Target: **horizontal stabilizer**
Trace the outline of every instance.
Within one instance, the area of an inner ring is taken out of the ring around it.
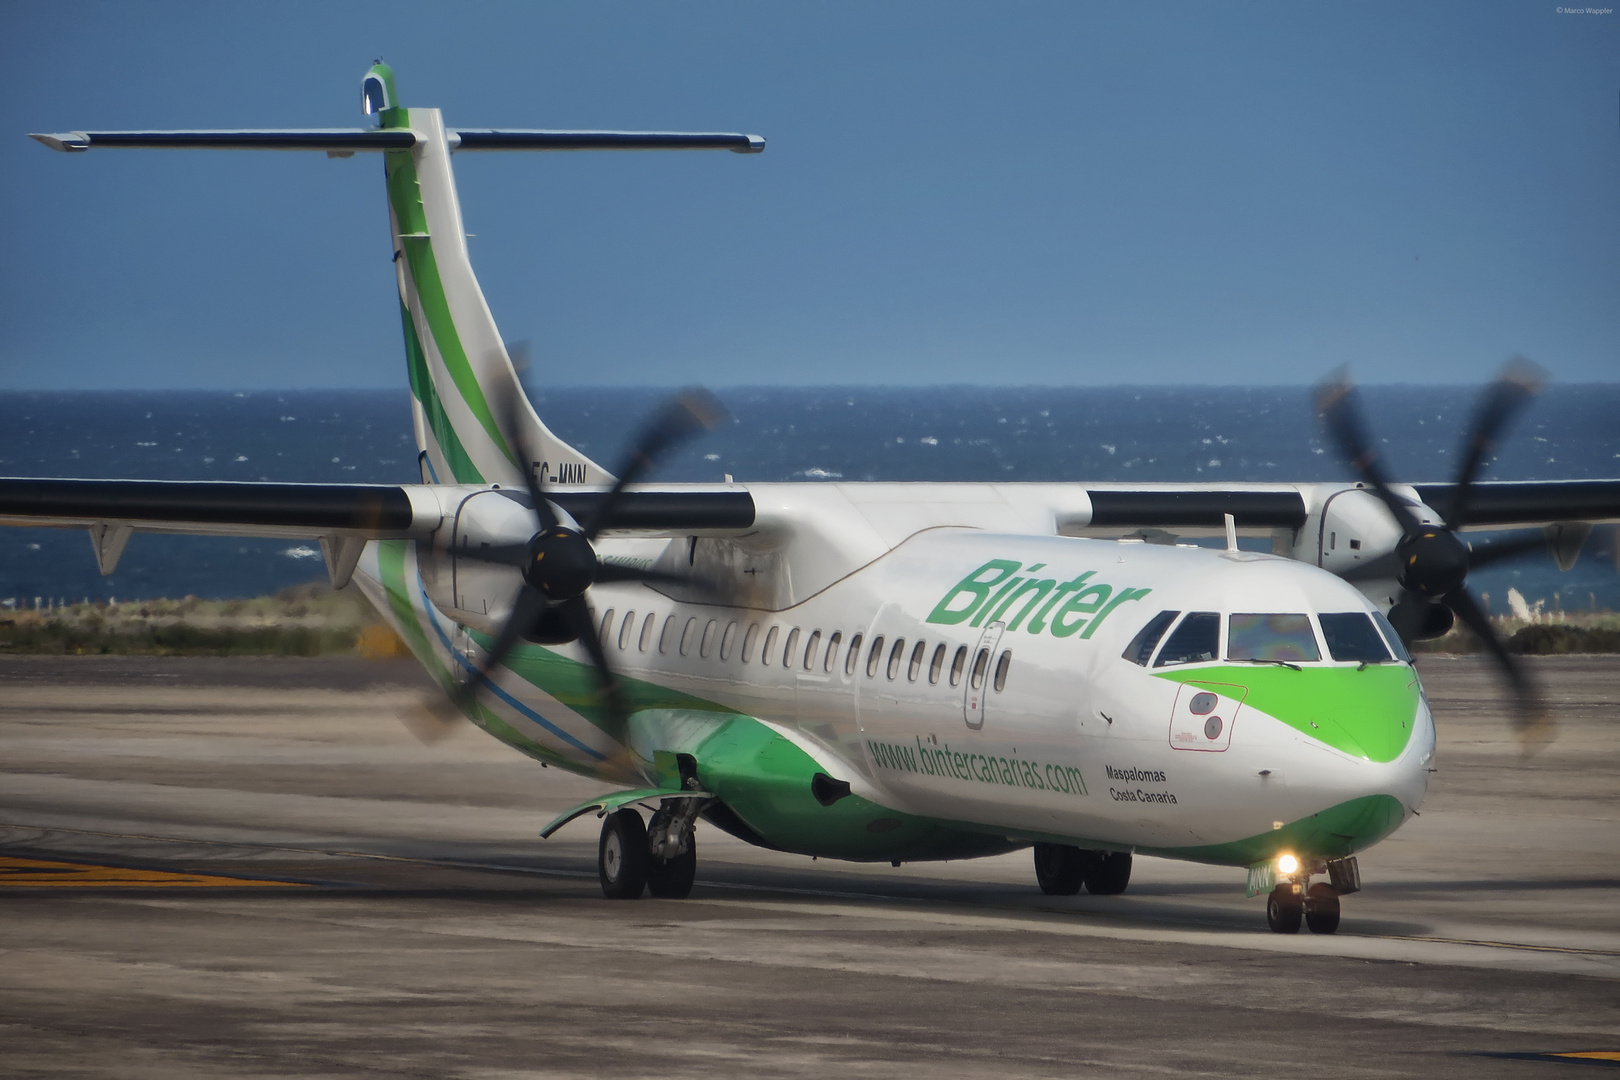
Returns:
[[[448,133],[451,148],[467,151],[566,150],[727,150],[738,153],[761,153],[765,147],[765,140],[762,136],[734,133],[530,130],[508,129],[458,129]]]
[[[412,150],[422,138],[408,128],[355,128],[341,129],[188,130],[33,133],[30,137],[53,149],[64,152],[82,152],[92,148],[314,150],[345,156],[358,151]],[[664,150],[728,150],[738,153],[760,153],[766,144],[762,136],[731,133],[465,129],[445,132],[450,149],[489,151]]]
[[[29,136],[53,149],[64,152],[80,152],[93,148],[314,150],[342,153],[411,149],[419,141],[415,133],[405,129],[336,129],[200,130],[34,133]]]

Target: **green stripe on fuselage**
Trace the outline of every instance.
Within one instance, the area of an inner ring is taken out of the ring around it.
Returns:
[[[1183,669],[1157,673],[1158,677],[1178,683],[1207,682],[1236,684],[1248,688],[1242,706],[1264,712],[1299,732],[1352,755],[1380,763],[1393,761],[1404,751],[1412,734],[1421,693],[1416,673],[1406,664],[1374,664],[1363,668],[1234,664]]]
[[[1218,844],[1171,848],[1136,847],[1140,853],[1220,865],[1247,866],[1288,852],[1302,859],[1328,859],[1345,857],[1368,847],[1392,833],[1404,820],[1404,811],[1399,801],[1390,795],[1380,794],[1353,799],[1289,823],[1280,828],[1235,841]]]

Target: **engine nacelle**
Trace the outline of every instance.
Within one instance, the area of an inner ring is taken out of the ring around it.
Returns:
[[[526,544],[540,525],[524,494],[502,489],[487,489],[468,493],[446,514],[447,526],[439,542],[419,547],[419,563],[425,589],[433,605],[449,619],[485,633],[496,634],[511,612],[513,599],[524,583],[519,569],[459,556],[464,550]],[[562,524],[573,526],[572,518],[553,504],[552,510]]]
[[[1313,489],[1310,509],[1304,526],[1297,532],[1292,557],[1310,562],[1341,576],[1393,552],[1402,535],[1401,528],[1383,502],[1371,489],[1359,484],[1343,485],[1318,485]],[[1396,571],[1383,578],[1357,580],[1353,584],[1384,611],[1401,598]],[[1405,485],[1394,485],[1395,493],[1409,502],[1413,515],[1423,524],[1441,525],[1442,518],[1418,498],[1415,490]]]

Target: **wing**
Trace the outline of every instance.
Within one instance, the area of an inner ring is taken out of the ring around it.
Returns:
[[[466,497],[489,489],[451,485],[302,484],[72,479],[0,478],[0,525],[88,529],[102,574],[112,574],[130,536],[136,532],[319,539],[336,586],[345,585],[366,540],[433,537]],[[621,535],[678,535],[747,529],[754,523],[754,503],[745,490],[627,491],[615,508],[611,530]],[[606,493],[597,491],[557,492],[552,501],[576,519],[590,519]]]

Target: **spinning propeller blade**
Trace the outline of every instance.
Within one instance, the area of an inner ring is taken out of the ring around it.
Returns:
[[[1519,557],[1545,546],[1543,535],[1512,538],[1471,549],[1456,534],[1465,524],[1475,481],[1506,426],[1540,389],[1545,376],[1532,362],[1516,356],[1484,393],[1472,420],[1444,526],[1421,524],[1409,503],[1393,491],[1368,434],[1359,399],[1343,368],[1331,375],[1316,391],[1316,405],[1324,425],[1353,469],[1387,506],[1403,531],[1393,553],[1375,559],[1346,576],[1347,581],[1394,576],[1402,589],[1402,598],[1389,610],[1389,619],[1405,641],[1439,635],[1458,618],[1481,640],[1516,696],[1515,726],[1526,747],[1551,735],[1551,720],[1525,668],[1510,653],[1478,601],[1465,585],[1471,569]]]
[[[443,698],[424,703],[404,720],[422,741],[437,741],[456,719],[471,711],[497,671],[520,641],[531,635],[549,613],[571,639],[578,641],[590,657],[601,691],[601,702],[612,722],[611,734],[621,742],[629,716],[618,681],[595,629],[584,593],[594,583],[632,581],[689,587],[704,584],[693,578],[601,560],[592,545],[603,530],[611,528],[625,488],[645,474],[674,445],[725,420],[727,413],[716,397],[700,388],[684,391],[662,407],[640,433],[614,483],[597,506],[589,524],[580,530],[560,519],[546,496],[544,481],[533,465],[521,383],[514,379],[512,387],[492,404],[519,464],[535,518],[536,530],[528,542],[459,550],[455,557],[519,568],[524,581],[514,596],[509,616],[469,679]],[[526,368],[525,346],[512,346]]]

